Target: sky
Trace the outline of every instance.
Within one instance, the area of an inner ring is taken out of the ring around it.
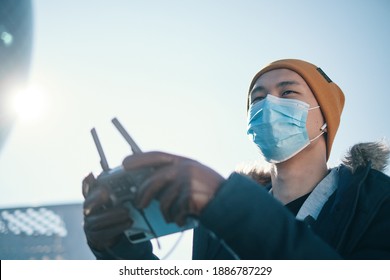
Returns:
[[[37,0],[33,2],[34,22],[34,37],[29,87],[41,94],[27,104],[35,110],[35,115],[26,115],[27,109],[22,112],[0,153],[0,207],[29,206],[82,202],[81,181],[90,172],[100,174],[99,158],[90,133],[91,128],[95,127],[111,168],[118,166],[126,155],[131,154],[129,147],[111,123],[112,117],[117,117],[142,149],[146,151],[158,150],[193,158],[213,168],[226,177],[239,166],[259,159],[259,153],[246,134],[246,97],[250,81],[256,72],[271,61],[283,58],[297,58],[309,61],[322,68],[332,80],[338,84],[346,96],[346,103],[329,162],[330,167],[337,165],[350,147],[356,143],[381,140],[389,142],[390,132],[388,106],[390,99],[387,87],[390,43],[390,3],[385,0],[365,1],[361,0],[331,1],[305,0],[298,1],[262,0],[171,1],[91,0],[77,1]],[[179,242],[170,258],[190,258],[190,231]],[[173,236],[158,254],[162,255],[179,237]]]

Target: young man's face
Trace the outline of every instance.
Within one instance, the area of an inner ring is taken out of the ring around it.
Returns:
[[[288,69],[276,69],[265,73],[259,77],[255,83],[250,95],[249,96],[249,104],[255,103],[265,98],[269,94],[280,98],[291,99],[296,99],[309,104],[311,109],[319,105],[308,85],[302,77],[295,72]],[[320,129],[325,122],[324,118],[321,112],[321,108],[318,109],[310,110],[307,119],[307,125],[306,125],[309,137],[310,140],[319,135]]]

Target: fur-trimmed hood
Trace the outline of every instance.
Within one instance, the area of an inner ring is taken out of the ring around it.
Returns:
[[[379,171],[384,172],[388,164],[389,159],[390,155],[390,148],[388,144],[383,141],[378,142],[368,142],[360,143],[356,144],[350,148],[342,160],[342,163],[349,168],[350,168],[353,173],[358,167],[365,166],[371,163],[371,168]],[[260,163],[253,163],[239,166],[235,171],[239,173],[250,177],[262,185],[268,185],[271,181],[270,167],[268,164]]]
[[[379,171],[384,172],[388,164],[390,152],[390,148],[388,144],[383,141],[379,142],[370,142],[360,143],[352,146],[342,161],[344,165],[348,167],[354,172],[358,167],[362,166],[366,166],[367,164],[371,164],[371,168]]]

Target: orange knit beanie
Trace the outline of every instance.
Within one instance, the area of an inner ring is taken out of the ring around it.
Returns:
[[[344,106],[345,97],[341,89],[318,67],[306,61],[294,59],[286,59],[273,62],[262,69],[255,75],[250,85],[249,94],[258,78],[265,73],[277,69],[289,69],[299,74],[306,82],[313,93],[319,105],[327,124],[326,144],[327,142],[327,159],[329,159],[332,146],[340,121],[341,114]],[[249,99],[248,97],[247,109],[249,109]]]

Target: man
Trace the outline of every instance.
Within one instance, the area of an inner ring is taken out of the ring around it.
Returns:
[[[201,225],[194,230],[193,259],[390,259],[390,178],[377,170],[384,166],[389,153],[388,148],[372,143],[353,149],[347,164],[328,170],[327,163],[338,126],[344,103],[344,95],[337,85],[319,68],[303,60],[287,59],[273,62],[256,74],[250,86],[248,98],[248,133],[266,160],[272,164],[271,172],[258,181],[263,184],[270,181],[265,188],[243,175],[234,172],[227,180],[210,168],[190,159],[159,152],[153,152],[128,156],[122,163],[127,171],[153,167],[155,172],[143,182],[137,194],[136,203],[137,208],[145,208],[154,198],[160,201],[162,213],[167,221],[183,225],[188,217],[196,217]],[[128,210],[120,206],[109,208],[101,207],[110,201],[106,187],[90,188],[97,183],[91,174],[83,182],[83,189],[94,189],[89,192],[84,191],[86,198],[84,205],[85,221],[84,227],[89,244],[96,256],[101,259],[112,258],[155,259],[149,242],[135,245],[130,244],[121,232],[132,225]],[[380,166],[376,166],[369,155],[374,149],[381,160]]]

